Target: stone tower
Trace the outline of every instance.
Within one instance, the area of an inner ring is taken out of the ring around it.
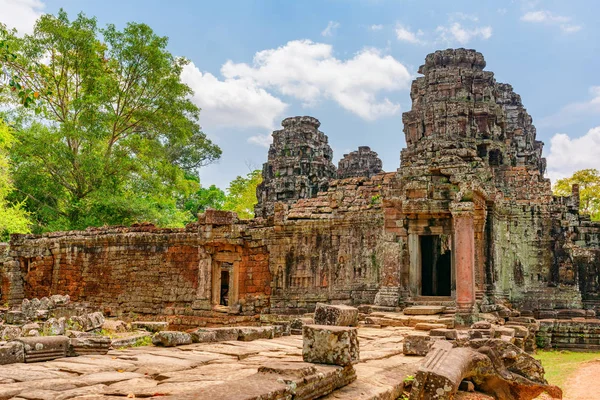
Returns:
[[[317,119],[309,116],[284,118],[282,125],[284,129],[273,132],[273,140],[268,153],[268,159],[262,170],[263,181],[257,188],[257,196],[258,202],[255,208],[255,217],[267,217],[273,214],[275,202],[291,203],[299,199],[315,197],[319,191],[326,191],[329,185],[329,180],[336,177],[336,169],[332,161],[333,154],[326,135],[318,130],[320,123]]]
[[[337,173],[338,179],[353,177],[370,177],[378,173],[382,172],[382,162],[378,157],[377,153],[373,151],[367,146],[360,146],[358,150],[345,155],[338,163],[338,169]]]

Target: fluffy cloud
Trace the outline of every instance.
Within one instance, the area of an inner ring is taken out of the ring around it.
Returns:
[[[424,42],[418,38],[424,34],[420,29],[416,32],[411,31],[410,28],[406,27],[402,25],[398,24],[395,29],[397,38],[398,40],[407,42],[415,44],[421,44]]]
[[[530,11],[524,14],[521,18],[522,21],[532,23],[545,23],[543,24],[558,26],[562,32],[567,33],[571,33],[576,32],[582,29],[582,25],[577,25],[572,23],[572,19],[569,17],[554,14],[549,11],[545,10],[540,10],[536,11]]]
[[[41,0],[0,0],[0,22],[6,24],[8,28],[16,28],[20,34],[27,34],[32,33],[35,22],[42,13],[45,5]]]
[[[264,134],[266,135],[258,135],[252,136],[248,138],[247,142],[253,144],[263,147],[268,148],[272,142],[272,135],[268,134]]]
[[[550,151],[547,158],[548,162],[548,175],[553,182],[559,179],[570,176],[575,171],[588,168],[593,168],[600,169],[600,157],[598,157],[598,148],[600,148],[600,126],[589,130],[585,135],[577,138],[572,138],[563,133],[558,133],[553,136],[550,142]]]
[[[462,45],[465,45],[472,40],[478,38],[485,40],[489,39],[492,35],[492,29],[490,26],[486,26],[469,28],[464,27],[460,22],[454,22],[446,26],[439,26],[435,29],[438,34],[438,40],[442,42],[451,43],[457,42]]]
[[[305,106],[314,105],[324,98],[331,99],[344,108],[367,120],[373,120],[380,117],[396,114],[401,107],[386,98],[378,99],[379,92],[406,89],[410,86],[411,76],[405,66],[389,55],[382,55],[377,49],[364,49],[348,60],[341,60],[334,57],[332,46],[307,40],[289,42],[285,45],[276,49],[263,50],[255,54],[252,64],[227,62],[221,69],[222,75],[229,81],[240,80],[244,82],[253,82],[256,88],[269,88],[302,101]]]
[[[321,33],[321,35],[325,37],[330,36],[332,36],[334,32],[340,25],[338,22],[333,21],[329,21],[328,25],[327,26]]]
[[[589,90],[591,99],[587,101],[568,104],[555,114],[544,118],[537,124],[541,127],[561,127],[566,126],[572,123],[576,123],[580,118],[592,115],[600,114],[600,86],[592,86]]]
[[[251,79],[230,79],[220,80],[212,74],[206,72],[202,73],[194,64],[186,65],[181,75],[182,81],[189,85],[194,91],[192,101],[202,109],[201,118],[202,124],[211,127],[225,126],[240,127],[258,127],[268,129],[274,129],[276,120],[280,119],[287,106],[284,102],[256,85]]]

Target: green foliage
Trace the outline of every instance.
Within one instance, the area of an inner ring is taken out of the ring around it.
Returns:
[[[370,204],[372,205],[379,204],[381,201],[381,196],[379,195],[375,195],[371,197],[371,199]]]
[[[246,177],[238,176],[231,182],[227,190],[227,197],[223,207],[224,210],[235,211],[241,219],[248,219],[254,217],[254,206],[257,202],[256,189],[262,180],[261,170],[254,170],[246,175]]]
[[[26,233],[30,232],[30,226],[29,215],[24,209],[22,203],[10,203],[7,198],[14,190],[14,186],[11,177],[10,165],[8,151],[14,144],[14,138],[8,126],[0,119],[0,240],[7,240],[10,233]]]
[[[132,347],[137,347],[148,346],[152,345],[152,336],[145,336],[136,340]]]
[[[199,188],[198,179],[189,179],[201,167],[217,159],[222,152],[202,132],[198,123],[199,109],[189,100],[192,90],[180,80],[180,75],[188,60],[173,57],[167,50],[167,38],[158,36],[146,24],[130,23],[121,31],[111,24],[102,30],[97,27],[96,19],[80,14],[72,22],[62,9],[57,16],[44,15],[37,21],[33,35],[18,38],[13,34],[7,33],[12,51],[18,56],[11,60],[10,69],[18,74],[21,85],[33,91],[45,106],[41,113],[27,112],[16,133],[18,142],[12,155],[15,167],[16,201],[25,201],[35,220],[35,231],[47,231],[148,221],[163,226],[182,226],[189,218],[189,211],[176,206]],[[18,95],[13,101],[20,102]]]
[[[219,188],[212,184],[209,188],[204,188],[202,187],[197,191],[185,199],[184,206],[185,210],[189,211],[191,220],[196,220],[199,213],[203,212],[208,208],[222,210],[226,200],[226,194]]]
[[[570,196],[572,192],[572,187],[575,183],[579,185],[580,203],[580,213],[590,215],[593,220],[600,220],[600,174],[598,170],[594,169],[586,169],[575,172],[571,177],[561,179],[556,182],[553,187],[554,194],[558,196]]]

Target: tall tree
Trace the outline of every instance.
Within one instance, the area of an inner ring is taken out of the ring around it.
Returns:
[[[10,165],[8,153],[9,149],[14,143],[14,138],[7,125],[0,119],[0,240],[7,240],[9,234],[16,233],[26,233],[30,232],[30,222],[28,218],[28,214],[23,208],[21,203],[11,204],[7,198],[14,189],[10,172]]]
[[[99,30],[95,19],[80,14],[72,22],[62,9],[57,16],[44,15],[37,21],[33,35],[21,39],[13,35],[8,39],[17,56],[6,63],[21,79],[21,86],[30,89],[44,106],[41,119],[31,112],[18,131],[19,145],[15,146],[15,181],[21,195],[35,215],[39,230],[77,229],[92,225],[123,224],[144,220],[164,225],[179,225],[188,219],[185,210],[176,209],[176,202],[198,188],[197,181],[186,179],[186,174],[196,174],[199,168],[217,159],[221,152],[202,132],[198,123],[199,109],[189,100],[192,90],[180,80],[180,75],[186,59],[173,57],[167,50],[167,38],[158,36],[145,24],[129,23],[122,31],[111,25]]]
[[[590,215],[593,220],[600,220],[600,174],[598,170],[594,169],[585,169],[575,172],[571,177],[561,179],[556,182],[553,189],[555,195],[564,196],[569,196],[572,192],[572,187],[575,183],[579,185],[580,203],[580,213]]]
[[[254,206],[257,202],[256,188],[262,180],[261,170],[254,170],[246,175],[246,177],[238,176],[231,182],[227,190],[227,197],[222,209],[226,210],[235,211],[241,219],[245,219],[254,218]]]
[[[219,188],[214,185],[207,188],[202,187],[197,191],[184,200],[184,208],[189,211],[190,222],[197,220],[197,215],[209,208],[220,210],[223,209],[226,199],[225,193]]]

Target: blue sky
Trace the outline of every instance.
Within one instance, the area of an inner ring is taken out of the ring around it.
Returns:
[[[600,168],[600,51],[599,2],[594,0],[542,1],[455,0],[451,1],[383,0],[225,1],[112,1],[0,0],[0,20],[24,32],[30,30],[36,16],[43,12],[55,13],[61,7],[73,16],[80,11],[98,18],[100,25],[113,23],[120,27],[131,21],[148,23],[158,34],[170,37],[169,48],[174,53],[192,61],[182,77],[195,91],[194,101],[202,108],[201,123],[206,134],[222,148],[224,154],[219,162],[201,170],[201,182],[204,187],[214,183],[223,188],[236,176],[247,173],[251,167],[260,167],[266,159],[269,136],[286,116],[311,115],[321,120],[321,130],[328,135],[336,162],[346,153],[366,144],[381,155],[386,172],[399,167],[399,153],[404,144],[401,113],[410,109],[409,85],[427,54],[438,49],[453,47],[473,48],[483,53],[489,70],[495,72],[497,81],[511,83],[531,115],[538,130],[538,140],[544,140],[550,178],[556,179],[582,168]]]

